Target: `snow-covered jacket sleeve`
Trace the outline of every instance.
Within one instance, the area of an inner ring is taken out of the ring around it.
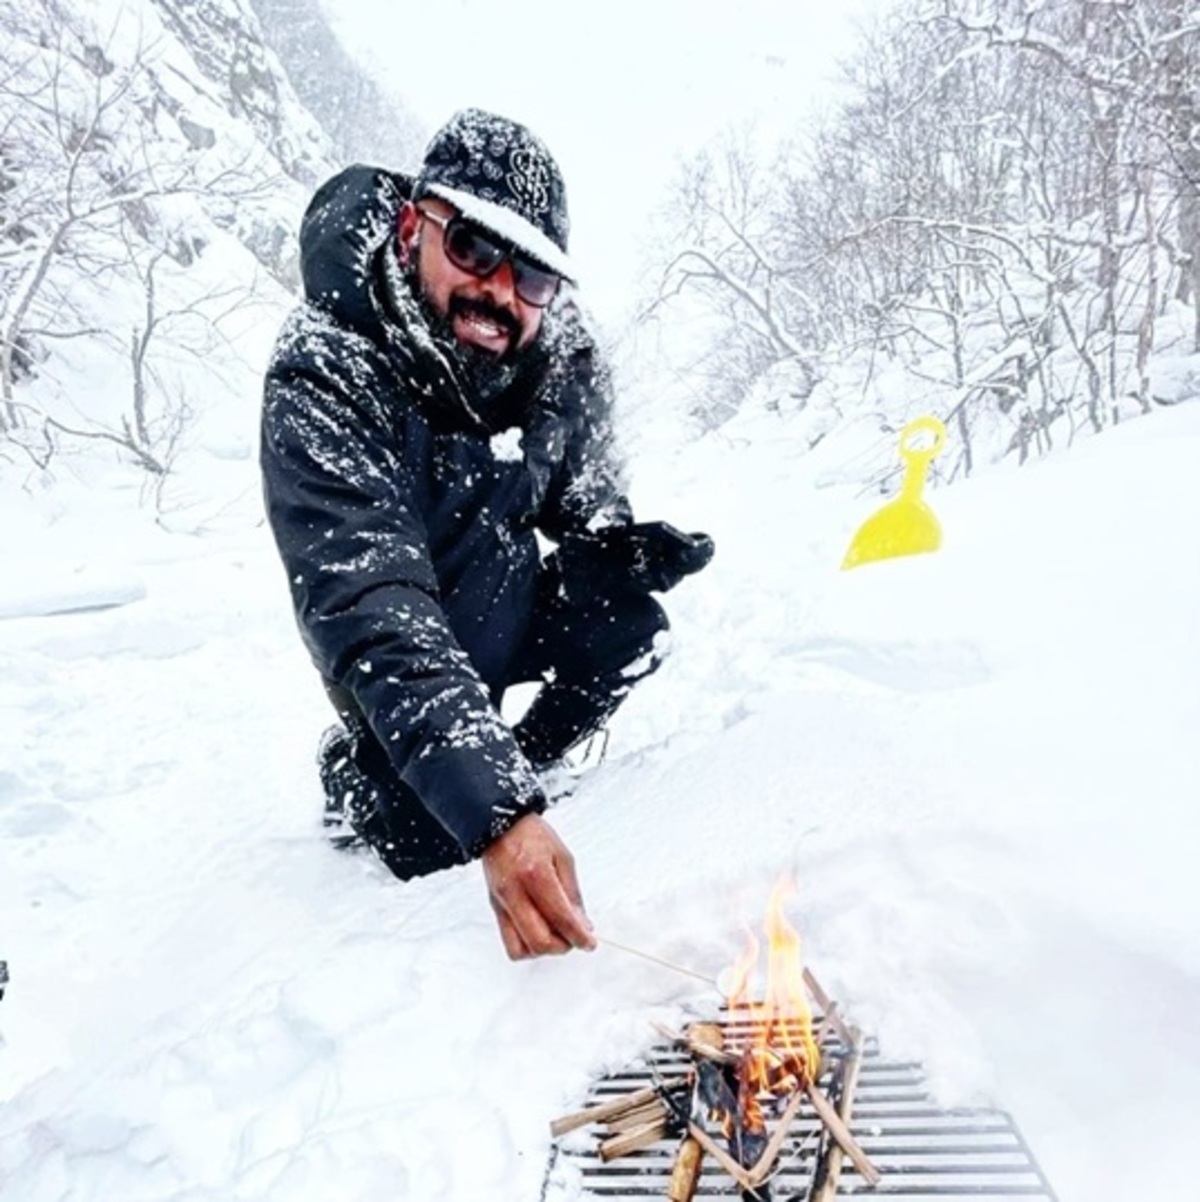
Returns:
[[[523,814],[545,808],[535,778],[467,656],[456,641],[439,600],[438,586],[409,473],[397,451],[388,415],[375,398],[387,393],[372,376],[374,353],[369,342],[304,309],[280,338],[303,344],[303,354],[276,354],[266,381],[261,453],[267,513],[287,572],[299,627],[318,671],[352,695],[404,781],[468,853],[474,856]]]

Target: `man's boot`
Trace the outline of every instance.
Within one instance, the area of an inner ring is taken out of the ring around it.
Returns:
[[[406,880],[468,862],[469,857],[405,784],[396,775],[381,747],[368,732],[351,734],[345,727],[334,726],[323,737],[317,761],[326,798],[323,822],[332,844],[341,849],[367,844],[398,879]]]
[[[323,826],[331,845],[340,850],[363,845],[365,838],[360,828],[366,825],[367,818],[378,809],[378,791],[356,766],[354,756],[354,741],[344,726],[336,725],[326,730],[322,737],[317,754],[318,768],[325,796]]]

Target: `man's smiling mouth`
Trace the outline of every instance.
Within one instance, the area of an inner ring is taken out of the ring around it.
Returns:
[[[508,314],[498,311],[489,311],[484,307],[471,304],[459,304],[454,306],[453,319],[456,334],[464,341],[501,354],[510,349],[520,333]]]

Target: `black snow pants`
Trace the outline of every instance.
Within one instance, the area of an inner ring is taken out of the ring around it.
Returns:
[[[508,686],[531,681],[543,682],[528,710],[514,728],[514,737],[536,770],[556,764],[571,748],[601,729],[636,683],[658,668],[662,656],[654,648],[655,636],[669,628],[666,614],[653,596],[619,582],[590,590],[586,596],[567,599],[552,557],[540,575],[535,606],[524,631],[495,631],[496,638],[508,638],[517,644],[504,680],[487,682],[497,706]],[[468,862],[464,851],[397,775],[384,750],[348,692],[327,684],[327,690],[345,729],[325,739],[320,754],[320,770],[329,812],[343,813],[358,836],[368,843],[396,876],[404,880]]]

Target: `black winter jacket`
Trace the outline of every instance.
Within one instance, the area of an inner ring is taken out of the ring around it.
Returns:
[[[261,453],[268,516],[284,563],[301,632],[321,676],[353,697],[398,774],[467,852],[474,856],[522,814],[545,806],[537,782],[495,707],[532,604],[539,558],[536,530],[555,540],[574,530],[629,518],[611,447],[609,376],[572,300],[563,296],[546,311],[540,336],[521,356],[515,379],[484,409],[453,354],[431,331],[419,305],[395,272],[394,217],[412,185],[402,176],[354,166],[320,188],[302,221],[301,251],[306,303],[285,323],[266,376]]]

